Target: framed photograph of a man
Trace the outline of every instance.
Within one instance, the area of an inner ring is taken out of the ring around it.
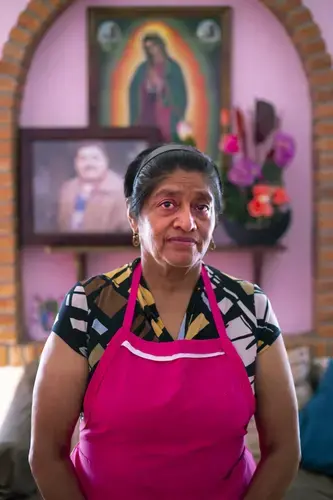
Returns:
[[[166,142],[179,140],[179,126],[184,122],[190,124],[198,148],[209,154],[212,158],[217,159],[221,127],[220,122],[221,109],[229,109],[230,103],[231,7],[166,7],[162,6],[154,8],[139,7],[113,8],[93,7],[88,9],[89,36],[90,114],[91,123],[101,126],[153,126],[159,128]]]
[[[100,130],[80,129],[21,129],[21,149],[19,161],[19,168],[22,200],[20,217],[22,242],[26,244],[35,244],[67,246],[112,245],[122,245],[131,242],[129,223],[127,219],[126,204],[123,191],[123,180],[128,164],[144,149],[159,142],[161,138],[159,131],[155,128],[132,127]]]

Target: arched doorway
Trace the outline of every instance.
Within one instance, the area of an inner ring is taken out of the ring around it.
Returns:
[[[318,347],[319,351],[333,347],[333,313],[328,309],[330,296],[333,300],[333,253],[330,249],[333,239],[333,204],[330,200],[333,190],[327,186],[333,182],[333,71],[331,67],[331,59],[327,51],[319,29],[313,19],[310,11],[303,5],[301,0],[258,0],[276,16],[287,31],[301,59],[308,79],[313,111],[315,230],[314,238],[315,244],[315,302],[314,306],[316,335],[327,340],[317,340],[315,336],[311,339]],[[7,42],[4,47],[0,68],[0,235],[0,344],[17,344],[17,332],[20,326],[20,309],[19,271],[17,249],[17,231],[15,218],[16,204],[15,161],[16,143],[22,91],[29,66],[41,37],[60,14],[73,3],[73,0],[31,0],[11,31]]]

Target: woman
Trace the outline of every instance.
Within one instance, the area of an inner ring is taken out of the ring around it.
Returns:
[[[294,387],[280,330],[268,299],[257,286],[230,277],[201,262],[207,250],[214,247],[213,233],[222,205],[220,177],[213,162],[194,148],[177,145],[168,145],[145,151],[129,166],[125,179],[129,223],[133,232],[133,245],[141,247],[141,258],[122,268],[75,285],[67,295],[43,352],[34,393],[32,437],[30,460],[33,473],[44,498],[48,500],[118,500],[183,499],[204,500],[267,500],[281,499],[297,469],[299,458],[298,422]],[[257,469],[243,442],[247,426],[254,412],[259,428],[262,458]],[[70,439],[82,408],[82,416],[79,444],[70,456]]]

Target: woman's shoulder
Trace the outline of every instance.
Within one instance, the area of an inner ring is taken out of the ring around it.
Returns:
[[[239,278],[233,276],[223,272],[215,267],[209,265],[205,265],[207,270],[210,278],[213,284],[215,289],[224,290],[231,293],[236,295],[238,299],[244,298],[250,298],[253,302],[253,298],[256,293],[261,292],[260,288],[255,284],[249,281]]]
[[[127,298],[130,287],[132,274],[134,268],[136,264],[136,260],[122,266],[101,274],[95,275],[80,283],[87,297],[95,300],[102,294],[114,292]]]
[[[211,281],[213,285],[218,302],[224,298],[228,298],[233,303],[242,303],[243,312],[246,309],[250,310],[258,320],[268,320],[275,325],[279,325],[272,308],[270,300],[263,290],[256,284],[246,280],[229,275],[211,266],[205,265]]]

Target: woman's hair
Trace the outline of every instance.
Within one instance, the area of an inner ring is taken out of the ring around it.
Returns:
[[[133,216],[138,217],[143,207],[144,203],[161,181],[165,179],[169,175],[179,168],[187,172],[200,172],[206,177],[214,197],[215,209],[217,217],[222,213],[222,185],[218,170],[214,162],[207,156],[195,148],[190,146],[184,146],[177,144],[170,144],[168,145],[156,146],[142,151],[128,166],[124,181],[124,193],[128,203],[130,212]]]

